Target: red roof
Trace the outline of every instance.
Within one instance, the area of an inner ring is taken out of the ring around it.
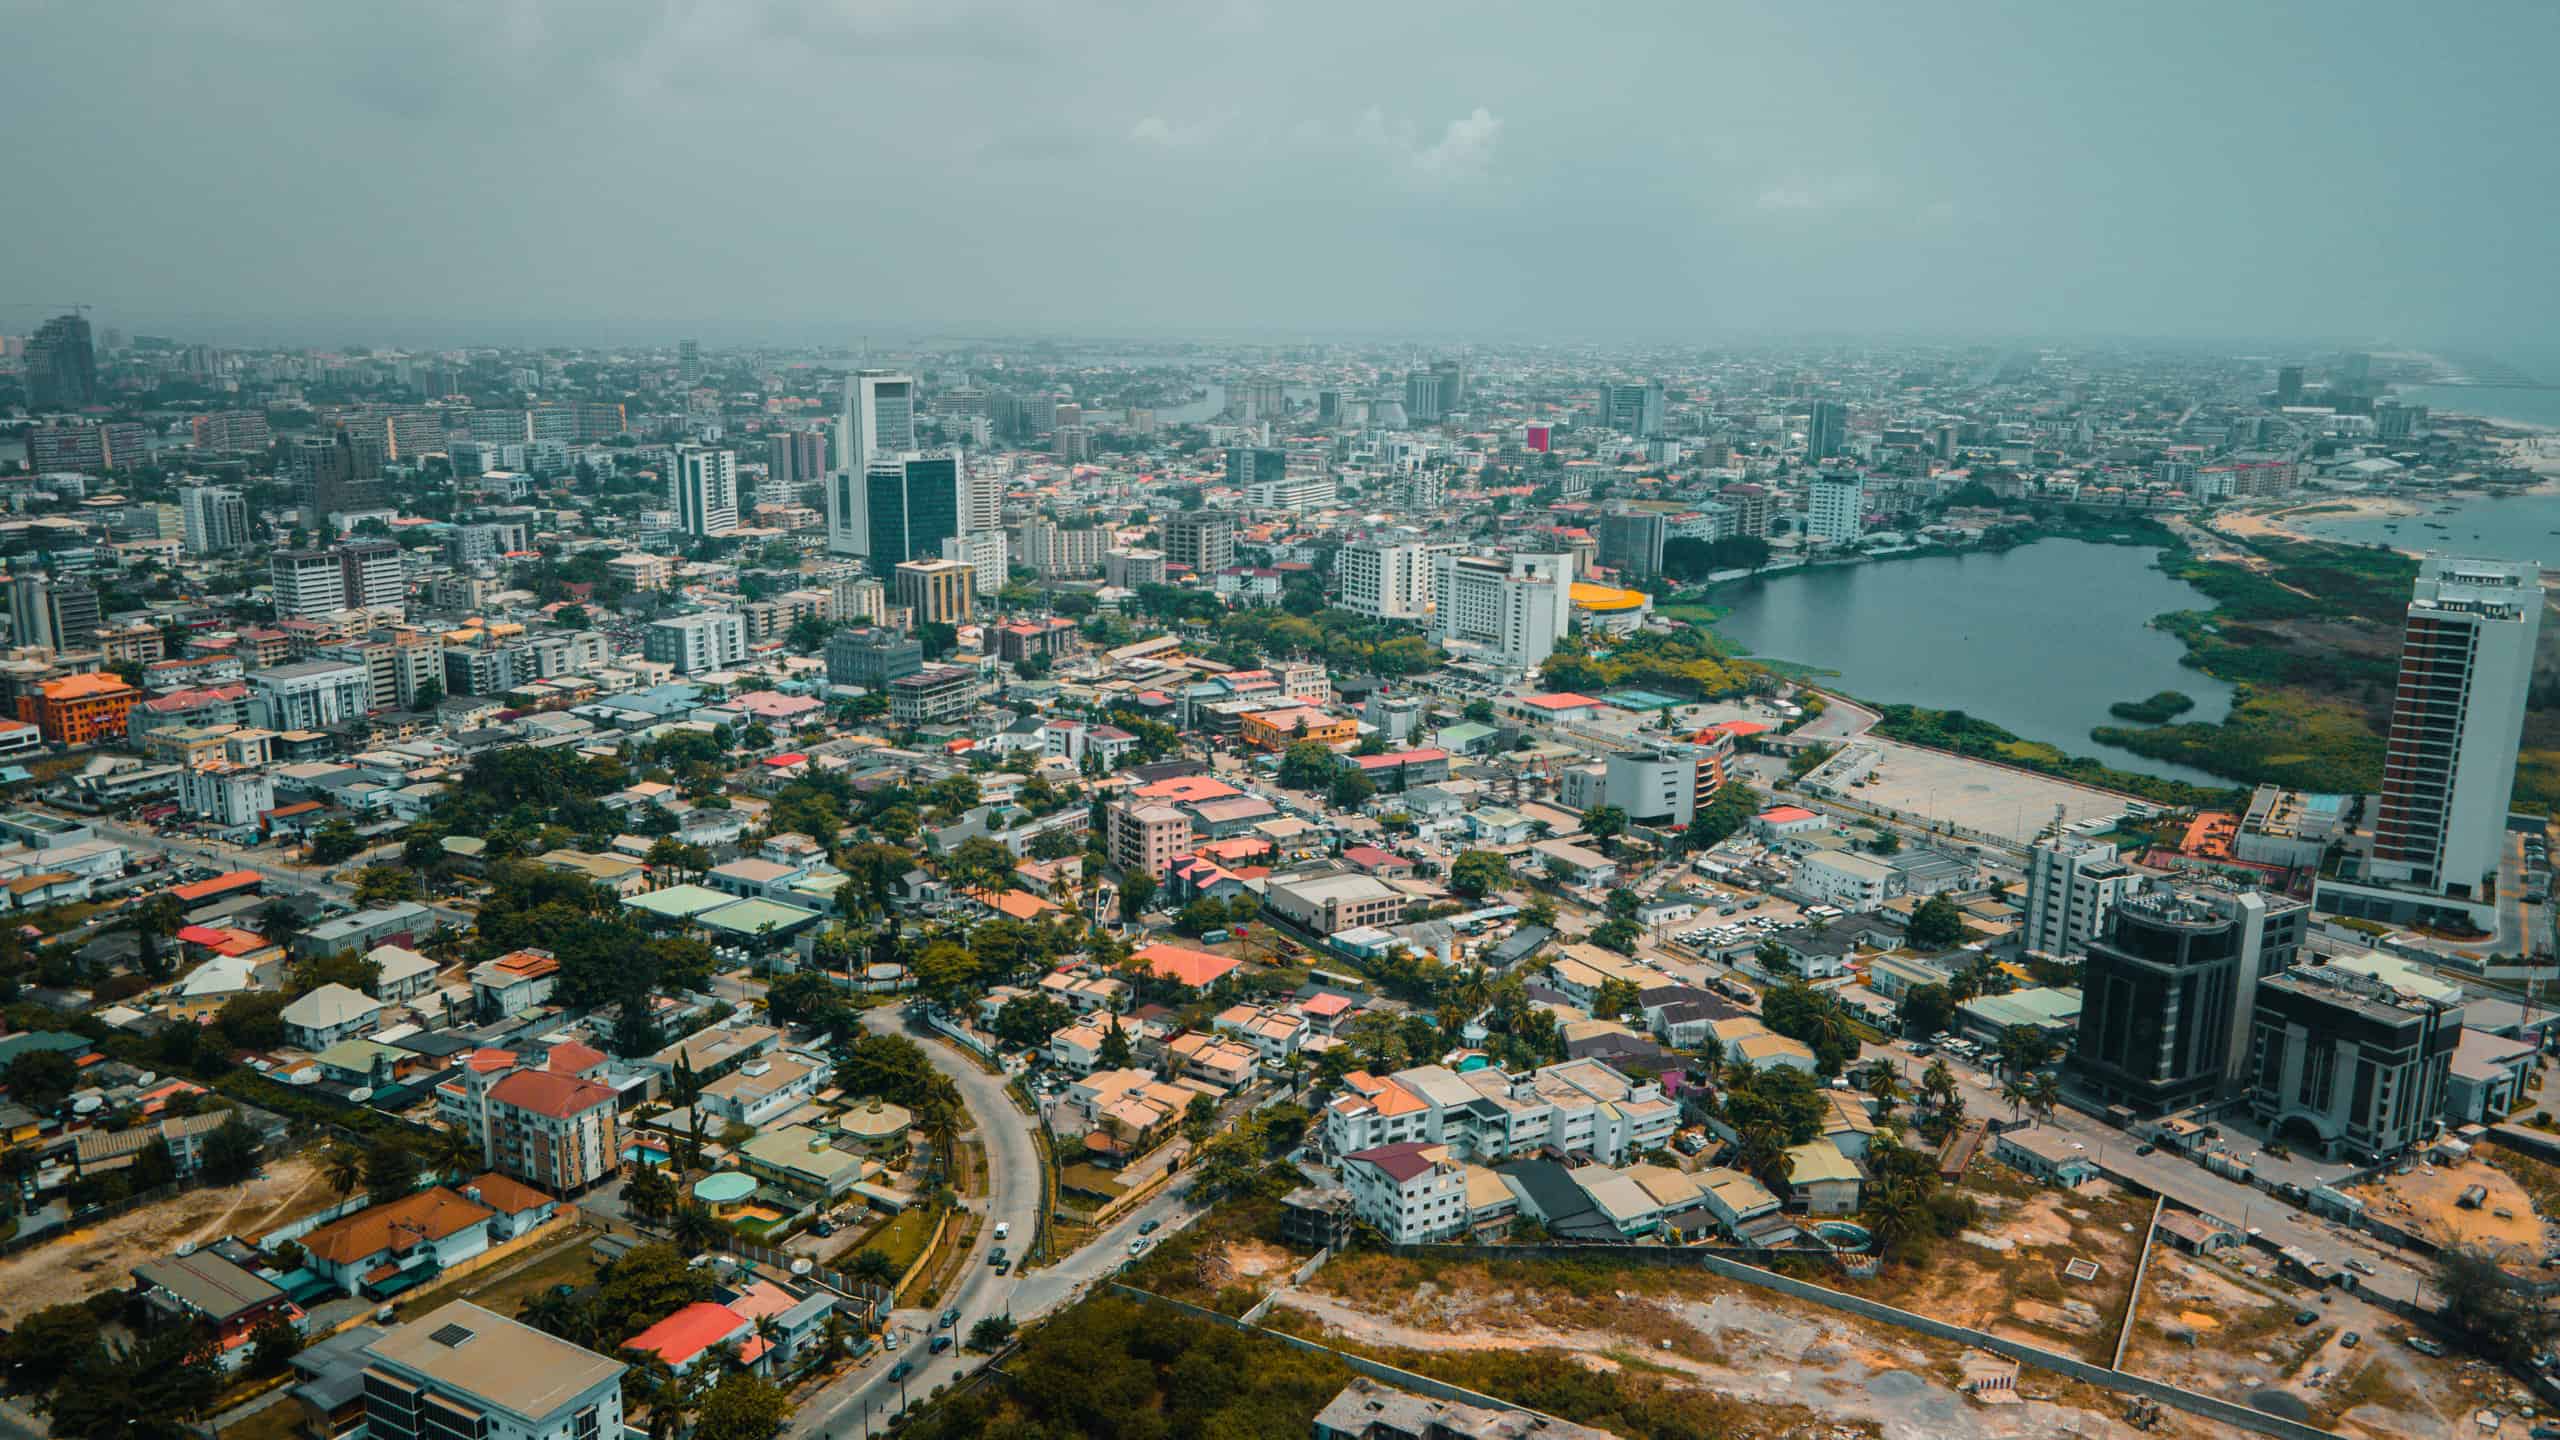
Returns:
[[[1378,847],[1362,845],[1347,848],[1341,854],[1342,859],[1364,870],[1372,870],[1380,867],[1411,863],[1400,856]]]
[[[236,890],[252,888],[262,884],[262,877],[257,871],[239,870],[199,882],[175,887],[172,892],[180,901],[191,902],[227,894]]]
[[[766,758],[762,763],[772,767],[784,767],[804,763],[809,759],[805,753],[790,752]]]
[[[1373,1165],[1399,1184],[1409,1181],[1429,1172],[1434,1164],[1421,1153],[1428,1147],[1422,1142],[1400,1142],[1351,1153],[1344,1159]]]
[[[750,1323],[727,1306],[712,1302],[696,1302],[679,1309],[626,1342],[625,1348],[652,1354],[672,1365],[686,1364],[710,1348],[739,1335]]]
[[[1553,711],[1600,706],[1603,702],[1591,697],[1571,692],[1556,693],[1522,697],[1519,703],[1534,708]]]
[[[1157,942],[1137,951],[1134,958],[1144,963],[1158,976],[1174,980],[1197,989],[1207,987],[1239,967],[1240,962],[1229,957]]]
[[[1760,813],[1756,818],[1766,823],[1792,823],[1817,818],[1814,812],[1799,806],[1783,805],[1772,807]]]
[[[463,1063],[467,1068],[477,1073],[484,1073],[509,1069],[516,1065],[517,1057],[513,1051],[483,1047],[471,1053]]]
[[[569,1075],[533,1070],[519,1070],[500,1080],[489,1092],[493,1100],[561,1120],[601,1107],[613,1107],[616,1093],[607,1087]]]
[[[563,1074],[581,1074],[605,1063],[607,1058],[602,1052],[576,1041],[564,1041],[551,1047],[544,1067],[553,1072]]]
[[[1703,733],[1719,733],[1736,738],[1767,732],[1774,728],[1765,722],[1749,720],[1732,720],[1709,725]]]

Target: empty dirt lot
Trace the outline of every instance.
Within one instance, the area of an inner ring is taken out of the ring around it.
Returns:
[[[2443,1245],[2464,1245],[2488,1249],[2504,1259],[2538,1262],[2544,1252],[2544,1226],[2522,1184],[2497,1167],[2475,1159],[2451,1166],[2418,1166],[2408,1175],[2389,1174],[2348,1192],[2366,1204],[2369,1215],[2415,1232]],[[2457,1201],[2473,1185],[2487,1191],[2478,1208],[2462,1207]]]
[[[66,1234],[0,1260],[0,1324],[11,1325],[45,1306],[78,1301],[99,1290],[130,1286],[132,1267],[167,1255],[182,1243],[202,1244],[231,1234],[250,1239],[296,1218],[324,1209],[337,1200],[313,1159],[299,1154],[270,1162],[260,1176],[238,1187],[191,1191]]]
[[[2108,1437],[2214,1435],[2220,1430],[2173,1411],[2148,1433],[2124,1424],[2113,1395],[2029,1369],[2019,1375],[2020,1405],[1985,1405],[1955,1390],[1963,1348],[1694,1271],[1525,1264],[1427,1263],[1356,1253],[1331,1262],[1305,1289],[1285,1292],[1269,1323],[1368,1349],[1433,1353],[1504,1351],[1560,1353],[1595,1371],[1639,1370],[1735,1403],[1726,1431],[1737,1438],[1801,1432],[1806,1414],[1832,1425],[1871,1426],[1887,1440],[2040,1440],[2057,1435]]]

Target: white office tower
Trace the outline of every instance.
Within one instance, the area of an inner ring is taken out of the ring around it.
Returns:
[[[1863,531],[1864,503],[1863,480],[1859,474],[1823,472],[1815,475],[1810,484],[1806,531],[1809,538],[1818,543],[1837,544],[1855,540]]]
[[[737,665],[745,660],[747,645],[743,617],[732,611],[704,611],[653,621],[643,633],[644,659],[668,665],[678,674],[693,675]]]
[[[1570,554],[1538,554],[1489,557],[1447,554],[1435,558],[1432,583],[1433,618],[1431,638],[1444,648],[1473,651],[1512,670],[1525,671],[1540,665],[1566,636],[1570,619],[1569,589],[1573,563]]]
[[[1379,619],[1419,620],[1427,616],[1432,608],[1433,557],[1430,548],[1420,543],[1389,543],[1366,541],[1347,545],[1336,558],[1343,608],[1356,614]]]
[[[962,515],[962,533],[966,536],[1003,528],[1003,501],[1007,483],[1005,476],[995,467],[983,461],[975,468],[963,464]]]
[[[2430,556],[2423,562],[2406,615],[2404,641],[2374,836],[2371,879],[2467,901],[2484,900],[2501,862],[2524,713],[2545,599],[2536,562]]]
[[[671,468],[671,502],[678,515],[679,526],[687,535],[706,537],[730,534],[739,528],[739,498],[735,452],[684,445],[675,452]]]
[[[286,550],[274,552],[269,559],[274,611],[277,619],[322,619],[346,608],[344,570],[340,557],[330,552]]]
[[[871,462],[882,455],[897,455],[916,449],[914,380],[908,376],[866,371],[848,378],[837,435],[837,468],[827,487],[828,552],[841,555],[865,555],[871,551],[865,478]]]
[[[1001,590],[1008,576],[1009,556],[1008,535],[999,528],[944,538],[941,543],[940,558],[969,565],[972,570],[972,589],[979,597],[993,597]]]
[[[237,489],[221,486],[191,485],[179,489],[184,549],[190,555],[222,554],[250,544],[249,516],[245,500]]]
[[[2137,886],[2142,875],[2121,859],[2115,846],[2085,836],[2066,835],[2034,844],[2027,867],[2027,890],[2022,938],[2024,949],[2058,958],[2084,956],[2091,941],[2105,936],[2107,918],[2120,897]]]

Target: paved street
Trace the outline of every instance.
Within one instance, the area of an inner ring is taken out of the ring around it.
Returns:
[[[904,1403],[913,1402],[981,1365],[986,1357],[964,1353],[959,1344],[979,1317],[1008,1313],[1022,1326],[1078,1298],[1091,1284],[1125,1263],[1141,1226],[1152,1219],[1168,1231],[1185,1223],[1196,1213],[1171,1187],[1126,1215],[1066,1260],[1039,1270],[998,1275],[989,1263],[996,1222],[1009,1223],[1008,1254],[1018,1258],[1029,1249],[1041,1200],[1037,1149],[1028,1118],[1012,1103],[1002,1078],[987,1073],[954,1047],[904,1027],[902,1006],[867,1011],[863,1023],[874,1032],[915,1034],[936,1067],[958,1084],[986,1150],[991,1194],[982,1203],[987,1222],[975,1239],[954,1292],[933,1309],[898,1310],[891,1317],[899,1346],[835,1382],[799,1406],[790,1434],[840,1437],[875,1430]],[[954,1348],[937,1357],[926,1349],[942,1307],[959,1309]],[[888,1372],[901,1360],[916,1366],[902,1387],[889,1381]]]
[[[2372,1267],[2374,1274],[2357,1276],[2358,1286],[2401,1300],[2415,1300],[2420,1293],[2427,1267],[2398,1251],[2295,1208],[2267,1193],[2211,1173],[2192,1161],[2165,1151],[2138,1155],[2138,1140],[2094,1117],[2064,1107],[2038,1126],[2079,1143],[2104,1169],[2243,1230],[2253,1230],[2279,1246],[2296,1246],[2339,1267],[2352,1258]],[[2009,1108],[1999,1097],[1999,1082],[1987,1072],[1950,1059],[1970,1117],[2011,1119]],[[1865,1058],[1890,1055],[1912,1089],[1929,1062],[1915,1058],[1898,1042],[1882,1047],[1868,1046]]]
[[[355,888],[327,878],[322,870],[291,867],[223,843],[190,837],[161,836],[144,827],[71,811],[55,810],[49,812],[77,821],[138,850],[151,850],[199,859],[227,870],[242,869],[254,871],[276,886],[293,891],[319,893],[353,904]],[[467,929],[473,922],[469,913],[447,905],[430,903],[428,907],[442,925]]]

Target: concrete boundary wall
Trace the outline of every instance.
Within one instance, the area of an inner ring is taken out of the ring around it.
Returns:
[[[2208,1420],[2284,1440],[2340,1440],[2336,1433],[2152,1378],[2124,1372],[2005,1337],[1935,1319],[1697,1249],[1626,1246],[1449,1246],[1388,1246],[1394,1253],[1472,1258],[1566,1258],[1693,1266],[1725,1278],[1859,1317],[1995,1353],[2042,1370],[2120,1393],[2140,1396]],[[1114,1282],[1113,1289],[1143,1301],[1162,1304],[1235,1329],[1272,1337],[1301,1349],[1333,1354],[1364,1374],[1441,1398],[1518,1409],[1523,1408],[1304,1339]]]
[[[2158,1239],[2160,1223],[2167,1202],[2165,1197],[2155,1195],[2155,1210],[2145,1231],[2144,1243],[2134,1271],[2110,1367],[2121,1372],[2125,1353],[2135,1326],[2148,1266]]]

